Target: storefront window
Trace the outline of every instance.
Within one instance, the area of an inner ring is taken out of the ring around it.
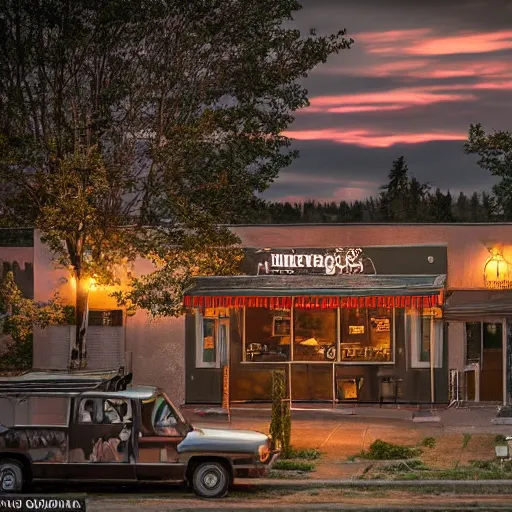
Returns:
[[[290,358],[290,310],[285,310],[258,308],[246,308],[245,319],[245,357],[246,361],[255,362],[277,362],[288,361]]]
[[[348,308],[342,310],[341,333],[341,361],[385,362],[392,361],[393,310],[389,308]]]
[[[335,309],[325,310],[317,310],[301,309],[297,308],[294,312],[294,361],[336,361],[337,330],[337,312]]]
[[[434,351],[434,367],[442,367],[443,321],[434,319],[429,308],[420,310],[414,309],[406,310],[406,339],[410,342],[411,364],[412,368],[430,367],[430,363],[431,331],[433,331],[435,348]],[[430,329],[433,321],[433,329]]]
[[[219,368],[227,364],[227,353],[229,341],[229,317],[219,315],[228,315],[226,311],[219,312],[215,311],[211,312],[207,311],[206,314],[217,314],[217,317],[205,317],[199,312],[196,313],[196,368]]]

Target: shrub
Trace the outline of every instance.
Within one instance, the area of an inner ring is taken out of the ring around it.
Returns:
[[[430,448],[434,448],[436,443],[436,438],[432,437],[425,437],[422,442],[422,446]]]
[[[321,457],[321,452],[316,449],[298,449],[290,448],[289,452],[285,458],[290,459],[295,459],[316,460]]]
[[[388,460],[407,459],[415,457],[421,454],[421,450],[417,448],[403,446],[390,443],[378,439],[372,443],[367,451],[361,453],[361,457],[372,460]]]
[[[315,465],[310,462],[299,461],[293,460],[279,460],[274,464],[273,469],[278,470],[290,470],[305,471],[309,472],[315,470]]]
[[[272,414],[269,432],[271,436],[274,449],[281,449],[283,457],[287,458],[290,454],[291,428],[291,415],[289,403],[285,401],[286,396],[285,385],[285,373],[281,370],[272,371]]]

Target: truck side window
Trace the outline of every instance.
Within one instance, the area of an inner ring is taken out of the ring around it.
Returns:
[[[95,410],[95,405],[93,399],[82,399],[79,406],[78,419],[78,423],[98,423],[94,420],[96,419]]]
[[[103,423],[130,423],[132,420],[131,407],[129,401],[124,399],[105,399],[103,403]]]
[[[177,429],[178,422],[171,407],[167,402],[164,397],[160,396],[155,399],[142,402],[142,433],[145,435],[168,436],[176,436],[180,435]]]

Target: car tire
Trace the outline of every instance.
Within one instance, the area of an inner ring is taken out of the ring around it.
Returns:
[[[22,491],[24,486],[24,477],[22,465],[17,461],[9,459],[0,460],[0,493],[18,493]]]
[[[227,494],[230,482],[229,472],[223,464],[219,462],[205,462],[200,464],[195,468],[192,479],[192,487],[197,496],[204,498],[222,498]]]

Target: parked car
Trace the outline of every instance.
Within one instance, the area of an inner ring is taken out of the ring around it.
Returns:
[[[25,489],[30,482],[41,481],[123,482],[154,481],[190,484],[197,495],[206,498],[217,498],[225,496],[233,480],[240,477],[258,477],[266,475],[279,454],[272,450],[270,437],[259,432],[230,429],[197,428],[188,423],[162,390],[151,386],[128,386],[131,376],[102,378],[89,374],[75,375],[49,374],[41,372],[8,379],[0,379],[0,492],[17,493]]]

